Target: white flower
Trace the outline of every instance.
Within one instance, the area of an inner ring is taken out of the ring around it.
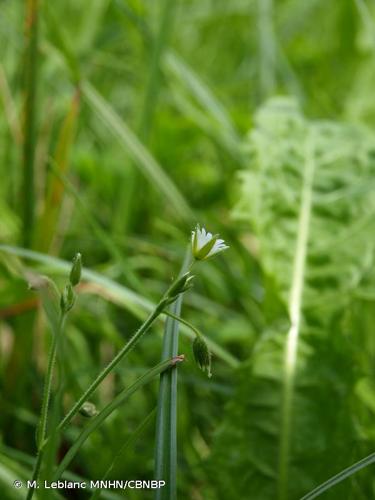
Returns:
[[[194,232],[192,230],[192,253],[195,259],[199,260],[203,260],[213,256],[220,252],[225,250],[229,248],[222,239],[219,239],[219,235],[213,235],[197,225]]]

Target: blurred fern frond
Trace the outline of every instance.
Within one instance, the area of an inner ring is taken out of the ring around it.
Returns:
[[[359,458],[360,439],[350,407],[354,389],[356,371],[362,367],[353,364],[356,354],[349,311],[355,300],[355,294],[373,264],[374,240],[370,235],[374,225],[375,198],[371,189],[375,171],[375,144],[367,130],[338,123],[307,120],[292,100],[282,98],[270,100],[257,114],[255,126],[249,136],[250,167],[242,173],[242,196],[235,210],[235,216],[249,223],[259,243],[259,258],[264,274],[266,294],[272,289],[284,306],[276,315],[270,298],[265,300],[265,312],[269,320],[267,329],[260,338],[248,363],[240,370],[237,394],[229,405],[225,421],[217,437],[211,465],[218,460],[242,480],[219,484],[222,492],[242,498],[245,492],[255,493],[258,499],[296,499],[322,480],[347,465],[341,457]],[[245,445],[249,451],[239,451]]]

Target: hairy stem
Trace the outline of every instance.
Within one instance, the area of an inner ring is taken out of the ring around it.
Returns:
[[[55,330],[53,333],[53,337],[48,359],[48,363],[43,392],[41,412],[40,419],[37,430],[37,450],[38,448],[37,456],[32,475],[32,481],[37,481],[38,480],[42,463],[43,451],[46,440],[46,431],[47,427],[48,413],[51,391],[54,368],[56,360],[57,348],[62,334],[65,317],[65,314],[61,313]],[[35,488],[29,488],[27,495],[27,500],[31,499]]]
[[[107,376],[118,364],[136,345],[158,317],[163,311],[168,301],[170,290],[175,290],[177,285],[181,278],[180,275],[172,284],[146,320],[140,327],[133,336],[118,353],[112,360],[99,374],[87,389],[81,396],[66,415],[54,431],[55,436],[63,432],[77,413],[78,413],[84,402],[88,400],[100,384]],[[33,473],[32,480],[39,478],[40,469],[42,462],[44,451],[49,439],[45,437],[38,450],[38,454]],[[34,492],[34,488],[29,488],[27,496],[27,500],[31,500]]]
[[[135,392],[144,385],[151,381],[158,375],[169,368],[174,366],[184,360],[184,356],[176,356],[173,358],[162,362],[157,365],[148,371],[133,383],[130,387],[125,389],[116,396],[99,414],[92,418],[75,441],[72,446],[66,454],[61,462],[54,475],[52,480],[57,481],[75,456],[91,433],[95,431],[105,420],[110,414],[122,404]]]

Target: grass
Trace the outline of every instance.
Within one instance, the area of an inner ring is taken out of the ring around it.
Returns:
[[[166,488],[156,491],[156,498],[224,499],[253,497],[260,500],[313,498],[322,494],[334,500],[372,498],[375,492],[371,464],[375,446],[373,428],[375,388],[374,383],[374,198],[373,193],[375,108],[373,103],[375,10],[370,0],[297,1],[196,0],[158,1],[92,0],[89,10],[81,0],[50,3],[28,0],[24,2],[4,2],[0,24],[1,61],[0,70],[0,238],[0,488],[3,499],[26,498],[27,489],[14,490],[14,479],[28,480],[40,466],[40,478],[121,479],[168,478]],[[197,222],[229,243],[229,251],[194,266],[194,288],[183,296],[183,317],[177,301],[170,309],[160,301],[179,271],[190,234]],[[36,295],[27,285],[47,275],[61,292],[67,283],[72,257],[78,249],[86,258],[81,283],[75,287],[77,302],[63,328],[63,344],[57,345],[60,311],[55,289],[48,279]],[[212,379],[196,365],[192,345],[196,334],[206,342],[212,354]],[[93,498],[153,499],[155,491],[89,491]],[[178,354],[184,354],[185,362],[158,375],[159,363]],[[86,398],[98,408],[98,416],[87,419],[78,412]],[[69,498],[69,493],[38,490],[40,498]],[[304,148],[313,132],[316,143],[310,152]],[[75,491],[76,499],[87,498],[87,492]]]
[[[23,243],[26,247],[31,245],[33,232],[35,207],[35,183],[34,166],[36,147],[36,105],[38,78],[37,76],[39,55],[38,50],[39,0],[28,0],[26,3],[26,15],[25,54],[24,98],[23,153],[22,159],[23,181]]]

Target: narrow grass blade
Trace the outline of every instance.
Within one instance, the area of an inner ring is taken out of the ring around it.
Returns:
[[[70,73],[70,76],[76,85],[80,80],[80,67],[74,50],[71,46],[59,22],[55,18],[53,8],[46,1],[43,11],[45,24],[50,42],[55,49],[62,55]]]
[[[0,464],[10,463],[11,459],[17,466],[20,469],[19,463],[22,465],[22,473],[18,473],[16,476],[17,479],[28,480],[29,478],[28,472],[28,468],[33,467],[35,462],[35,458],[17,449],[2,445],[0,447]],[[77,474],[66,471],[63,476],[64,479],[75,482],[85,482],[87,485],[87,489],[90,489],[90,481],[87,479]],[[102,497],[106,500],[120,500],[122,497],[110,491],[102,490],[100,492]],[[14,491],[13,481],[7,480],[6,483]],[[22,499],[24,499],[23,489],[17,490],[20,494]],[[15,472],[15,467],[13,467],[11,472]],[[38,495],[36,494],[34,498],[38,500]],[[0,472],[0,483],[2,478]]]
[[[166,482],[165,487],[155,490],[155,500],[175,500],[177,492],[177,369],[174,368],[160,375],[160,384],[157,409],[156,434],[155,441],[155,458],[154,475],[156,480],[163,480]],[[179,321],[172,316],[178,317],[180,315],[183,298],[183,293],[177,299],[170,307],[170,311],[172,315],[167,317],[163,340],[162,360],[177,356],[179,340]],[[181,276],[188,270],[191,259],[191,252],[188,248],[180,273]]]
[[[21,128],[18,117],[17,112],[16,104],[12,94],[4,68],[2,64],[0,64],[0,94],[4,108],[4,113],[15,144],[20,145],[22,142],[22,133]]]
[[[96,237],[111,256],[119,263],[122,273],[126,275],[127,282],[134,286],[139,283],[133,271],[128,264],[121,249],[114,238],[105,231],[97,220],[95,216],[86,206],[77,190],[69,180],[67,176],[60,171],[57,164],[51,160],[50,163],[50,168],[64,186],[65,191],[73,197],[77,208],[86,221],[91,227]]]
[[[53,480],[58,480],[68,466],[83,444],[90,435],[93,432],[104,422],[107,417],[128,399],[133,394],[142,387],[154,379],[158,375],[169,368],[173,367],[179,362],[183,361],[183,356],[178,356],[171,359],[161,362],[142,376],[133,384],[120,393],[96,416],[91,419],[73,445],[66,454],[55,473]]]
[[[52,242],[56,228],[64,195],[65,186],[57,176],[53,176],[50,180],[48,192],[39,228],[38,247],[44,251],[48,251]],[[73,96],[66,116],[61,127],[58,138],[55,153],[55,157],[56,169],[63,175],[67,172],[70,152],[73,144],[79,110],[80,97],[79,90],[76,90]]]
[[[240,151],[241,143],[232,121],[225,108],[217,98],[209,87],[193,69],[183,59],[180,55],[170,49],[164,51],[162,69],[169,81],[171,75],[180,85],[187,95],[187,99],[181,93],[176,97],[178,106],[181,108],[182,112],[188,115],[196,124],[200,128],[210,135],[215,140],[225,146],[230,154],[239,162],[243,165],[244,159]],[[137,16],[122,4],[118,3],[118,6],[125,15],[135,24],[142,33],[146,43],[150,45],[156,45],[157,43],[150,28],[144,20]],[[191,104],[193,99],[199,105],[199,109]]]
[[[84,82],[82,85],[83,94],[89,104],[114,136],[118,139],[120,143],[130,155],[135,163],[142,172],[150,181],[161,192],[174,208],[176,213],[180,216],[182,220],[188,221],[193,218],[193,213],[187,202],[176,186],[163,169],[127,125],[120,117],[111,106],[96,90],[89,82]]]
[[[63,331],[65,316],[59,309],[58,292],[53,282],[47,278],[42,277],[39,279],[33,278],[32,287],[40,292],[42,302],[51,326],[53,335],[48,357],[47,367],[44,384],[41,409],[39,422],[37,428],[36,441],[37,439],[37,457],[33,472],[33,480],[38,480],[41,470],[43,454],[42,449],[47,433],[47,424],[54,369],[56,361],[58,346],[61,340],[61,336]],[[27,499],[33,498],[34,488],[29,488],[27,495]]]
[[[147,141],[153,121],[153,117],[160,83],[160,63],[164,53],[172,27],[175,4],[175,0],[163,0],[161,10],[158,32],[152,45],[152,52],[150,65],[150,69],[140,122],[139,133],[141,139]]]
[[[177,456],[177,370],[173,369],[167,374],[161,375],[158,402],[156,430],[155,451],[155,480],[166,480],[166,487],[155,490],[155,500],[173,500],[176,498]],[[178,345],[178,333],[179,325],[178,321],[171,317],[168,317],[165,326],[165,330],[163,344],[163,359],[176,354],[170,354],[177,351]],[[182,302],[181,295],[171,307],[171,312],[176,315],[180,314]]]
[[[209,88],[187,64],[175,53],[169,50],[165,58],[165,68],[181,81],[189,89],[191,94],[206,112],[228,133],[235,139],[237,136],[231,120],[225,109]]]
[[[138,134],[140,139],[144,144],[148,144],[148,141],[153,124],[155,111],[157,104],[160,86],[160,64],[164,52],[167,45],[173,22],[174,16],[175,4],[174,0],[163,0],[161,8],[160,19],[156,37],[154,43],[150,45],[152,49],[150,64],[150,70],[147,78],[147,82],[144,99],[140,112],[140,117]],[[139,173],[136,168],[132,164],[130,174],[125,180],[121,188],[121,195],[119,200],[119,204],[116,211],[118,215],[113,226],[114,230],[118,232],[128,230],[133,218],[135,218],[136,204],[134,204],[136,194],[139,188]]]
[[[348,478],[362,469],[374,463],[375,461],[375,453],[373,453],[368,456],[357,462],[351,466],[345,469],[317,487],[313,490],[307,494],[303,496],[300,500],[311,500],[319,496],[324,492],[332,488],[332,487]]]
[[[34,213],[35,209],[35,193],[34,166],[36,135],[36,104],[37,82],[38,50],[38,32],[39,0],[27,0],[26,5],[26,46],[25,69],[25,80],[24,84],[25,92],[23,133],[23,152],[22,159],[23,181],[23,242],[26,247],[30,247],[33,237]]]
[[[143,420],[135,430],[124,443],[116,454],[112,462],[103,476],[103,480],[107,480],[110,474],[113,470],[125,451],[136,441],[143,431],[153,419],[156,412],[156,408],[154,408]],[[95,500],[99,499],[102,494],[102,490],[97,488],[91,496],[89,500]]]
[[[13,463],[10,463],[9,457],[5,457],[0,454],[0,487],[2,495],[2,498],[12,500],[24,500],[25,496],[24,489],[19,487],[18,489],[14,487],[15,481],[22,479],[26,479],[26,475],[22,469],[22,473],[18,464],[12,467]]]
[[[111,301],[119,306],[127,309],[139,319],[144,319],[146,314],[151,312],[156,305],[142,296],[108,278],[101,274],[87,269],[83,269],[82,276],[84,280],[93,283],[98,286],[98,290],[106,299]],[[71,264],[66,261],[37,252],[26,249],[0,244],[0,251],[1,251],[40,263],[48,267],[48,269],[64,275],[70,270]],[[241,362],[230,353],[211,339],[206,339],[212,353],[232,368],[237,368]],[[181,325],[181,332],[187,337],[192,339],[196,335],[185,325]]]

